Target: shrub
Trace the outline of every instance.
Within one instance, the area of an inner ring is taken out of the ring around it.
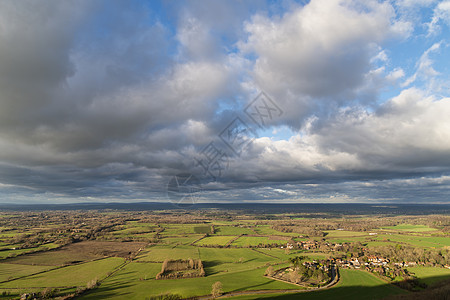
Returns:
[[[265,274],[265,275],[269,276],[273,276],[274,272],[274,270],[272,266],[270,266],[266,269]]]

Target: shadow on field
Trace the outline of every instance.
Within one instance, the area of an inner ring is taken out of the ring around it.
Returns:
[[[132,284],[125,283],[121,283],[117,282],[118,283],[110,283],[106,286],[101,285],[97,288],[93,290],[88,291],[81,296],[76,299],[108,299],[114,297],[122,299],[122,298],[126,298],[127,295],[132,296],[133,289]]]
[[[241,288],[231,291],[234,292],[238,292],[246,290],[251,289],[255,290],[264,289],[264,286],[271,283],[272,282],[266,282],[261,284],[245,287],[246,288]]]
[[[311,300],[323,300],[327,299],[340,300],[357,300],[364,299],[373,300],[377,299],[392,300],[420,300],[424,299],[429,300],[446,300],[450,299],[450,281],[449,276],[434,276],[426,279],[436,282],[427,288],[413,291],[408,291],[400,288],[392,284],[384,284],[370,287],[357,285],[353,286],[338,286],[323,290],[313,291],[298,293],[290,293],[274,295],[252,295],[229,298],[232,299],[265,299],[288,300],[292,299]]]
[[[215,272],[211,269],[214,267],[221,264],[222,262],[218,260],[215,260],[211,261],[203,261],[203,264],[205,272],[207,276],[213,275],[219,273],[221,272],[219,271],[215,271]]]
[[[236,289],[228,292],[234,294],[230,299],[264,299],[287,300],[293,299],[310,300],[323,300],[327,299],[338,300],[357,300],[364,299],[373,300],[377,299],[394,300],[420,300],[424,299],[429,300],[446,300],[450,299],[450,280],[448,276],[438,276],[434,277],[428,277],[427,280],[438,282],[427,288],[420,291],[413,292],[409,292],[391,284],[382,284],[374,286],[361,286],[359,282],[349,286],[336,286],[328,289],[295,293],[275,294],[258,294],[258,291],[263,291],[267,293],[270,282]],[[144,286],[147,281],[132,281],[126,282],[126,278],[122,278],[118,282],[110,282],[86,293],[76,299],[87,299],[91,300],[112,298],[117,299],[136,299],[136,288],[142,289],[143,285],[135,285],[139,282],[143,282]],[[174,287],[179,285],[184,279],[172,280]],[[247,294],[249,289],[254,289],[256,294]],[[149,290],[147,297],[156,296]],[[226,289],[226,283],[223,288]],[[169,289],[166,293],[170,293]]]

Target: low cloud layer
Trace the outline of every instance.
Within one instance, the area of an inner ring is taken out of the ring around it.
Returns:
[[[173,175],[192,172],[204,182],[200,201],[367,202],[448,202],[450,169],[449,8],[449,1],[401,1],[397,2],[316,0],[306,4],[292,2],[279,4],[248,1],[242,6],[239,2],[207,1],[174,2],[84,1],[2,1],[0,8],[0,202],[147,201],[167,201],[166,185]],[[237,155],[223,144],[228,125],[237,117],[252,128],[250,135],[254,139]],[[245,107],[263,90],[280,110],[261,127],[245,113]],[[212,180],[197,163],[210,143],[231,154],[219,175]]]

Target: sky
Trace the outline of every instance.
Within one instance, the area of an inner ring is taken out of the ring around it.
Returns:
[[[379,1],[323,0],[301,1],[223,1],[219,0],[201,1],[101,1],[28,1],[0,0],[0,203],[123,202],[156,201],[303,203],[450,203],[450,1],[418,0]]]

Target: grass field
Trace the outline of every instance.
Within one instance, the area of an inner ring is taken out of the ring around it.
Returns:
[[[388,284],[368,273],[364,271],[340,269],[341,278],[340,282],[335,287],[326,290],[303,293],[270,295],[257,295],[233,297],[228,299],[278,299],[282,300],[287,299],[322,300],[332,299],[335,300],[353,300],[368,299],[373,300],[378,299],[382,299],[388,296],[406,292],[395,286]]]
[[[194,231],[194,227],[199,227],[199,225],[193,224],[161,224],[161,227],[166,228],[161,233],[161,235],[166,236],[174,236],[192,234],[197,233]]]
[[[255,234],[255,232],[249,228],[244,227],[228,226],[216,226],[215,229],[215,234],[220,235],[231,235],[235,236],[243,234]]]
[[[194,244],[197,245],[222,245],[222,246],[226,244],[235,237],[233,236],[211,236],[202,239]]]
[[[326,238],[348,237],[352,237],[369,236],[369,233],[367,232],[345,231],[347,230],[327,230],[329,231],[324,231],[326,234]]]
[[[262,263],[264,263],[276,260],[276,259],[266,255],[258,252],[251,249],[239,249],[227,248],[223,249],[217,248],[199,248],[200,259],[203,261],[212,262],[216,265],[227,263],[237,263],[243,257],[243,263],[252,263],[248,267],[253,267],[258,266]]]
[[[416,225],[406,224],[402,224],[400,225],[383,227],[383,229],[388,229],[401,231],[414,232],[425,232],[438,231],[438,229],[429,227],[424,225]]]
[[[298,287],[285,283],[269,279],[263,276],[265,269],[261,269],[240,271],[231,273],[222,273],[200,278],[180,279],[175,282],[172,280],[158,280],[130,281],[126,273],[129,271],[125,268],[117,273],[117,275],[107,279],[98,289],[94,290],[80,299],[124,299],[125,296],[128,299],[143,299],[152,295],[158,295],[170,292],[174,294],[178,294],[184,297],[190,297],[210,294],[212,284],[217,281],[222,282],[224,292],[247,290],[272,289],[294,289]]]
[[[267,255],[274,256],[280,259],[280,260],[287,261],[289,258],[297,256],[306,256],[310,258],[311,259],[324,259],[328,257],[328,255],[324,253],[305,252],[305,250],[296,250],[294,249],[289,251],[289,253],[286,253],[284,249],[274,248],[271,249],[267,248],[261,248],[256,250],[259,252],[265,253]]]
[[[122,235],[139,234],[137,235],[141,234],[154,232],[157,227],[155,226],[147,225],[149,226],[145,226],[131,227],[120,230],[117,230],[113,232],[113,235]]]
[[[423,249],[425,255],[418,258],[419,253],[411,252],[411,261],[416,260],[441,264],[447,263],[450,240],[445,230],[434,229],[423,225],[404,224],[396,226],[386,226],[393,224],[423,222],[409,219],[394,222],[375,219],[379,221],[376,231],[327,230],[325,237],[304,237],[297,233],[283,233],[271,228],[275,224],[289,231],[288,225],[321,230],[325,228],[351,228],[345,224],[354,224],[354,220],[347,221],[340,218],[324,220],[313,218],[309,228],[304,221],[296,223],[289,218],[289,214],[281,214],[278,219],[256,217],[232,211],[216,220],[217,211],[207,211],[203,213],[187,211],[186,216],[177,211],[174,215],[165,212],[151,218],[132,213],[114,216],[107,222],[103,222],[105,216],[90,212],[96,221],[82,222],[78,218],[65,224],[64,230],[53,230],[54,222],[11,227],[8,223],[4,223],[15,231],[3,232],[9,236],[0,242],[0,257],[44,249],[42,245],[33,249],[14,250],[10,249],[33,244],[33,240],[48,240],[56,243],[46,245],[46,249],[71,240],[78,241],[53,250],[26,254],[0,260],[0,300],[2,291],[11,291],[13,296],[55,287],[65,291],[74,292],[76,288],[85,286],[90,280],[97,279],[101,281],[100,286],[84,294],[79,298],[88,299],[142,299],[167,293],[179,294],[183,298],[210,294],[212,284],[220,280],[226,293],[233,292],[261,290],[270,291],[277,289],[293,290],[295,294],[275,295],[243,295],[232,299],[379,299],[404,291],[388,283],[368,272],[352,269],[340,269],[341,281],[329,290],[305,291],[303,287],[271,279],[263,276],[269,265],[276,270],[290,265],[289,259],[299,256],[306,256],[305,261],[336,258],[354,253],[363,253],[365,258],[374,253],[390,258],[392,249],[384,249],[379,246],[400,244],[407,252],[406,245]],[[156,280],[164,260],[190,259],[201,259],[206,277]],[[421,282],[431,285],[441,280],[450,278],[450,270],[437,267],[416,267],[407,269],[415,273]],[[310,250],[298,249],[286,249],[286,245],[291,239],[295,241],[316,241],[318,247]],[[335,250],[332,243],[362,242],[351,246],[349,253]],[[395,259],[391,259],[387,267],[391,268]],[[336,226],[327,226],[327,222],[335,222]],[[211,224],[214,224],[215,233],[211,234]],[[221,247],[204,247],[212,244]],[[10,238],[21,234],[16,240]],[[377,231],[377,236],[368,234]],[[231,243],[230,247],[222,247]]]
[[[156,246],[145,249],[138,257],[138,261],[146,261],[161,262],[167,259],[188,259],[186,258],[199,259],[198,248],[190,246],[186,246],[178,246],[174,248],[170,246]]]
[[[440,248],[450,246],[450,237],[446,237],[416,236],[410,235],[392,234],[387,235],[379,235],[374,239],[381,240],[399,242],[409,244],[413,246],[426,247],[431,247]]]
[[[287,233],[279,231],[273,229],[268,225],[261,225],[256,227],[255,226],[255,230],[258,234],[265,235],[280,235],[282,236],[297,237],[301,235],[298,233]]]
[[[386,246],[391,245],[389,246],[394,246],[397,244],[394,242],[376,241],[370,241],[365,243],[364,243],[366,247],[375,247]]]
[[[269,244],[273,244],[275,243],[281,245],[285,244],[289,241],[285,240],[275,240],[271,239],[268,237],[264,236],[260,237],[247,236],[244,236],[240,237],[231,244],[233,246],[243,247],[252,246],[256,246],[260,244],[265,245]]]
[[[124,262],[124,259],[120,258],[108,258],[86,263],[78,265],[70,266],[57,269],[20,279],[7,282],[0,284],[0,288],[15,288],[38,287],[61,287],[84,286],[91,280],[96,278],[100,279],[106,276],[107,273],[112,271]]]
[[[197,240],[201,238],[204,235],[197,235],[193,234],[188,236],[168,237],[164,237],[162,240],[162,242],[167,244],[182,245],[188,245]]]
[[[52,268],[51,266],[35,266],[15,264],[4,263],[0,263],[0,282],[8,280],[12,278],[16,278],[20,277],[37,273],[48,270]]]
[[[4,259],[9,257],[13,257],[24,254],[25,253],[31,253],[40,251],[44,251],[57,248],[61,246],[60,245],[52,243],[49,244],[41,245],[37,247],[23,249],[9,250],[4,250],[0,251],[0,259]]]
[[[431,285],[440,281],[450,278],[450,269],[441,268],[429,267],[417,266],[419,267],[409,267],[408,270],[409,271],[415,274],[416,277],[418,277],[419,281],[423,282],[430,286]]]

